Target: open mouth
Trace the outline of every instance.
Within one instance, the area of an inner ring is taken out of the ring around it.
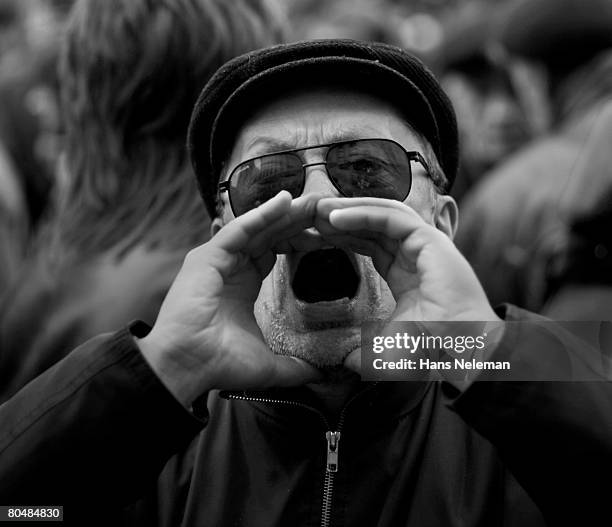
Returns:
[[[303,302],[310,303],[333,301],[345,298],[352,299],[357,294],[360,278],[348,255],[342,250],[334,248],[332,249],[323,249],[310,252],[304,255],[299,262],[292,282],[292,286],[295,297]]]

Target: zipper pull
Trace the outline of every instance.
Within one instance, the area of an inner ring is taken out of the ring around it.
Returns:
[[[333,432],[331,431],[326,431],[327,449],[327,472],[338,472],[338,445],[340,438],[341,433],[338,431]]]

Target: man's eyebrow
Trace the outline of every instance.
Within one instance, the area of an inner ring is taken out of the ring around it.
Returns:
[[[289,150],[295,148],[295,143],[277,138],[261,136],[259,136],[246,143],[246,150],[255,153],[255,155],[284,150]]]
[[[324,135],[325,143],[339,142],[344,141],[349,141],[361,139],[376,138],[380,137],[380,132],[364,127],[354,128],[337,129],[329,132]]]

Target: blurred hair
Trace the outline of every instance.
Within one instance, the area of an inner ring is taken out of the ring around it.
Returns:
[[[559,83],[602,51],[612,47],[612,2],[608,0],[517,0],[512,2],[499,26],[499,38],[504,47],[515,55],[540,62],[544,65],[554,83]]]
[[[15,0],[0,0],[0,29],[4,30],[9,29],[15,24],[19,23],[20,14],[19,5]]]
[[[76,0],[47,0],[49,7],[59,13],[64,14],[68,14]]]
[[[61,94],[66,133],[64,155],[65,183],[59,191],[57,217],[47,235],[59,241],[62,251],[67,246],[79,253],[86,254],[114,247],[124,250],[139,242],[175,248],[193,246],[206,238],[207,220],[188,161],[185,140],[191,110],[200,91],[217,68],[235,55],[282,41],[286,19],[272,0],[77,0],[70,16],[60,62]]]

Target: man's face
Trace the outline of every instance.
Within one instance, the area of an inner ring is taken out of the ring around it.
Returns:
[[[339,366],[350,352],[360,347],[360,328],[363,321],[387,319],[395,307],[395,301],[385,282],[375,270],[370,257],[359,255],[323,240],[317,250],[279,255],[273,270],[263,282],[255,307],[255,317],[272,352],[300,357],[321,368]],[[277,151],[359,138],[387,138],[400,143],[406,150],[423,152],[423,144],[392,108],[377,99],[359,93],[318,91],[292,95],[266,106],[242,127],[227,165],[226,177],[237,164],[250,158]],[[436,200],[433,186],[424,169],[413,172],[412,188],[405,202],[431,224],[435,221]],[[313,194],[323,197],[338,197],[339,193],[328,179],[324,164],[307,168],[304,194]],[[326,147],[299,152],[305,164],[324,162]],[[233,217],[225,192],[222,222],[227,224]]]

